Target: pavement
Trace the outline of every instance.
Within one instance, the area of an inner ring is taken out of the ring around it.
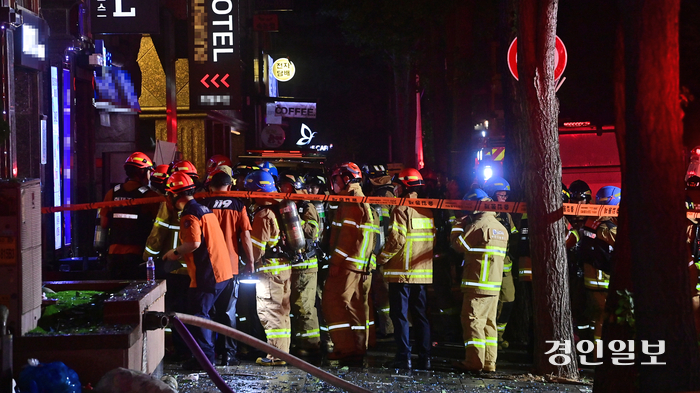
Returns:
[[[459,372],[452,367],[452,363],[459,358],[458,354],[464,350],[453,345],[434,349],[432,361],[433,367],[432,371],[420,371],[389,369],[383,365],[393,359],[392,344],[380,343],[377,349],[369,351],[362,364],[344,364],[338,361],[330,361],[323,359],[304,359],[324,370],[356,384],[372,392],[435,392],[439,393],[456,392],[535,392],[539,393],[556,392],[592,393],[592,370],[583,370],[582,384],[548,383],[542,376],[533,376],[530,372],[533,364],[521,362],[526,351],[510,350],[499,352],[498,372],[475,376]],[[217,367],[218,371],[235,392],[253,393],[262,392],[340,392],[344,391],[292,366],[272,367],[259,366],[252,361],[244,360],[239,366]],[[193,373],[183,370],[178,363],[165,363],[163,373],[175,377],[178,383],[180,393],[214,393],[219,391],[205,373]]]

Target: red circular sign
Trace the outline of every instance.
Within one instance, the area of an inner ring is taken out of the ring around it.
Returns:
[[[561,39],[556,35],[555,48],[555,70],[554,72],[555,80],[558,80],[562,75],[567,64],[567,51]],[[507,54],[507,61],[509,70],[515,79],[518,80],[517,59],[517,36],[510,45]]]

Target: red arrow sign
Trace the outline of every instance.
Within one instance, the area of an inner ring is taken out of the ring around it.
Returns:
[[[221,78],[220,82],[226,86],[228,89],[229,85],[226,81],[226,80],[229,76],[229,74],[225,74],[225,76]]]
[[[219,74],[216,74],[211,80],[211,82],[214,86],[218,88],[220,86],[216,81],[216,80],[219,76]]]
[[[206,80],[209,76],[209,74],[207,74],[199,81],[207,88],[209,88],[209,84],[206,83]]]

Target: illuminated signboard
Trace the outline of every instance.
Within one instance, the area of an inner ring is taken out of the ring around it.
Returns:
[[[51,67],[51,104],[52,112],[51,116],[52,128],[52,156],[53,160],[52,164],[53,180],[53,206],[61,206],[61,173],[59,125],[59,98],[58,71],[57,67]],[[54,212],[54,248],[59,250],[62,246],[62,233],[61,212]]]
[[[91,30],[93,34],[97,33],[102,34],[160,34],[160,25],[159,0],[90,0]]]
[[[273,103],[268,103],[266,107],[266,115],[270,117],[277,116],[275,117],[296,118],[316,118],[316,103],[306,102],[275,102]]]
[[[196,110],[240,109],[242,102],[240,87],[240,27],[238,10],[239,6],[237,0],[191,0],[189,77],[190,99],[190,108]]]
[[[22,26],[15,31],[15,60],[17,64],[34,69],[40,70],[43,69],[46,53],[46,47],[45,45],[47,37],[48,27],[45,21],[30,11],[20,7],[18,9],[22,16]]]
[[[273,63],[272,70],[272,76],[279,81],[284,82],[291,80],[295,74],[295,67],[293,63],[289,59],[285,58],[280,58]]]
[[[302,123],[301,129],[301,133],[302,137],[295,143],[300,146],[311,144],[310,143],[311,141],[316,134],[316,132],[312,132],[311,130],[306,124]]]
[[[63,166],[62,170],[63,178],[63,205],[71,204],[71,162],[72,156],[71,152],[72,148],[71,125],[71,111],[72,93],[71,72],[67,69],[63,69],[63,78],[62,82],[63,98]],[[71,211],[63,211],[64,229],[64,245],[70,245],[72,233]]]

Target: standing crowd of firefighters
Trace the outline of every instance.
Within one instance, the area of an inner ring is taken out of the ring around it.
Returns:
[[[217,155],[208,160],[206,179],[201,180],[192,162],[181,161],[154,167],[149,157],[137,151],[125,161],[127,181],[106,192],[105,202],[165,195],[166,202],[101,209],[101,227],[109,232],[110,244],[106,252],[110,279],[145,279],[145,260],[154,258],[159,276],[168,281],[167,311],[184,312],[219,322],[257,336],[283,351],[309,357],[326,351],[328,359],[360,360],[377,339],[393,336],[397,350],[391,368],[430,369],[431,325],[428,312],[438,316],[434,324],[445,341],[459,339],[465,345],[465,358],[454,366],[471,372],[490,372],[496,369],[497,349],[509,346],[503,336],[518,293],[526,310],[532,297],[532,266],[529,256],[527,215],[513,219],[510,214],[487,211],[458,211],[361,203],[329,203],[256,198],[252,200],[223,196],[194,199],[195,191],[225,192],[232,189],[249,191],[413,198],[461,199],[506,202],[511,188],[506,180],[497,176],[463,193],[457,182],[440,179],[431,171],[405,168],[391,178],[383,164],[359,166],[349,161],[333,167],[327,176],[322,171],[283,172],[270,163],[233,165],[228,157]],[[566,217],[574,322],[580,334],[590,333],[599,339],[617,225],[616,217]],[[235,341],[200,328],[192,328],[193,336],[211,362],[236,366],[242,352],[256,353],[253,348],[239,348]],[[617,205],[620,201],[620,188],[604,186],[594,195],[588,185],[579,179],[563,189],[563,202]],[[284,365],[284,361],[271,355],[260,354],[255,363],[271,366]],[[172,336],[176,353],[186,358],[190,355],[177,335]],[[191,357],[182,364],[186,369],[197,369],[201,366]],[[534,329],[530,317],[528,344],[532,352]],[[461,290],[462,303],[452,292],[457,283]],[[435,301],[428,307],[429,286]],[[409,327],[413,328],[413,346],[409,340]]]

